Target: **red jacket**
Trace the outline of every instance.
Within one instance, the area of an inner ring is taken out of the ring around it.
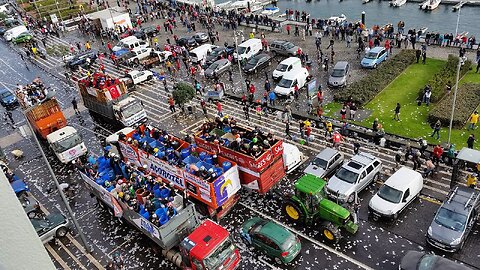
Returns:
[[[435,157],[440,158],[443,154],[443,148],[439,146],[435,146],[433,150],[433,153]]]

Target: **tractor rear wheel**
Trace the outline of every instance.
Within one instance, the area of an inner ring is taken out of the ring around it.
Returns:
[[[326,240],[331,243],[338,243],[341,237],[341,235],[340,231],[336,226],[329,222],[326,222],[322,227],[321,231],[324,238]]]
[[[299,222],[301,223],[305,221],[305,217],[304,213],[300,207],[295,202],[291,200],[288,200],[284,202],[282,209],[284,213],[284,214],[290,221],[295,222]]]

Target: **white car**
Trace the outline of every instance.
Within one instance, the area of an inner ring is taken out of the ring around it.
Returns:
[[[147,70],[140,71],[136,70],[131,70],[127,75],[127,77],[131,80],[134,85],[136,85],[145,81],[147,81],[153,79],[153,74],[151,71]]]
[[[402,167],[391,176],[387,180],[369,202],[369,214],[375,221],[382,217],[391,220],[395,220],[399,215],[420,193],[423,187],[423,177],[420,173],[406,167]]]

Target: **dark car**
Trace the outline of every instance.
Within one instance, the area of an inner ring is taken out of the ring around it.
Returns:
[[[399,269],[402,270],[454,270],[470,270],[472,269],[461,264],[457,263],[445,258],[431,254],[427,254],[423,252],[413,251],[408,251],[402,259]]]
[[[271,58],[268,54],[262,53],[251,58],[243,68],[244,73],[257,73],[260,69],[265,67],[271,65]]]
[[[231,62],[227,59],[220,59],[211,64],[205,71],[204,73],[206,78],[212,78],[216,76],[219,76],[225,72],[230,68],[231,68]]]
[[[147,38],[156,36],[158,33],[159,32],[155,26],[145,26],[147,27],[143,27],[135,32],[134,35],[135,36],[139,39],[144,39],[146,40]]]
[[[0,102],[2,105],[3,106],[7,108],[11,108],[14,107],[18,105],[18,101],[14,94],[12,93],[7,89],[3,88],[4,89],[0,89]]]
[[[84,66],[88,65],[89,62],[92,63],[97,59],[97,54],[95,51],[91,50],[89,51],[83,52],[73,57],[71,60],[67,62],[67,65],[70,69],[75,70],[80,66],[84,67]]]
[[[181,37],[175,41],[178,46],[184,46],[188,48],[192,48],[198,46],[198,44],[194,37],[192,36],[188,36],[190,37]]]
[[[218,47],[212,50],[212,51],[206,58],[206,64],[207,66],[220,59],[229,57],[227,56],[229,55],[233,55],[234,49],[234,47],[233,46],[232,46],[225,47]]]
[[[437,211],[431,224],[428,229],[426,237],[427,243],[434,247],[447,252],[455,252],[461,249],[478,218],[478,212],[480,205],[480,192],[471,188],[463,186],[456,186],[450,193]]]
[[[193,35],[193,39],[194,38],[196,42],[200,44],[205,43],[209,41],[209,36],[207,34],[200,32]]]
[[[60,238],[66,236],[69,230],[70,224],[67,218],[61,214],[51,214],[43,218],[34,218],[30,219],[33,226],[41,240],[44,245],[55,238]]]
[[[274,40],[270,45],[270,51],[275,55],[294,56],[296,56],[298,51],[299,47],[293,44],[292,42],[283,40]]]

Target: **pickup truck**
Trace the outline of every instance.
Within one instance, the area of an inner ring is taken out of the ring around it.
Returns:
[[[126,55],[124,59],[125,59],[126,63],[130,65],[139,65],[141,60],[146,58],[149,57],[152,51],[152,48],[143,48],[139,47],[132,50]]]
[[[156,65],[164,62],[172,56],[172,53],[169,51],[151,51],[149,56],[140,60],[140,64],[147,68],[150,68]]]
[[[134,87],[134,86],[143,82],[151,80],[154,76],[152,72],[148,70],[138,71],[140,70],[133,70],[129,72],[128,72],[122,80],[128,88]]]

